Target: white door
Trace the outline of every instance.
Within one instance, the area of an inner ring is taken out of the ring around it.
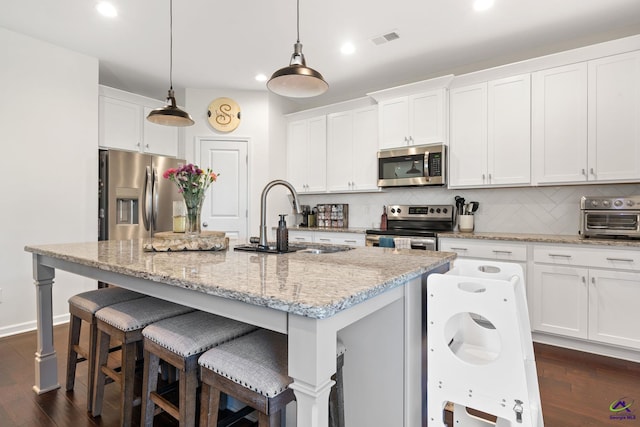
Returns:
[[[247,140],[241,140],[206,138],[200,138],[199,165],[202,169],[210,168],[221,177],[210,186],[205,199],[202,212],[202,230],[224,231],[229,238],[247,239],[247,227],[248,165]]]

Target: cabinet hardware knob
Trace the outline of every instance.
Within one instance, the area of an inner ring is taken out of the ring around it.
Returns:
[[[590,172],[592,175],[596,175],[595,174],[594,168],[590,168]]]
[[[202,225],[204,227],[208,227],[208,223],[207,222],[203,222]]]
[[[586,175],[586,173],[585,169],[582,169],[581,171],[582,175]]]
[[[583,275],[581,278],[582,279],[582,283],[586,283],[586,279]]]

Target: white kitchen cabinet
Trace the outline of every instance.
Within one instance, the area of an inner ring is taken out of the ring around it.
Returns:
[[[533,330],[597,342],[622,346],[640,350],[640,331],[637,327],[638,317],[636,304],[640,297],[640,255],[637,251],[596,248],[583,248],[539,245],[534,247],[533,266]]]
[[[100,87],[99,104],[99,147],[104,148],[110,148],[176,157],[178,152],[178,127],[158,125],[147,121],[146,117],[152,109],[163,106],[163,102],[106,87]]]
[[[539,184],[587,181],[587,63],[577,63],[561,67],[535,72],[532,77],[532,148],[533,182]]]
[[[378,105],[379,111],[379,145],[380,149],[399,147],[411,145],[420,145],[434,143],[446,143],[446,113],[447,93],[446,89],[436,89],[436,90],[380,101]]]
[[[449,154],[449,188],[462,188],[525,185],[531,182],[530,162],[531,132],[530,118],[531,98],[530,74],[520,75],[473,85],[451,89],[450,97],[451,123]]]
[[[640,52],[631,52],[536,72],[533,76],[532,138],[533,182],[539,184],[577,183],[586,182],[626,182],[640,180],[640,125],[637,119],[640,115]]]
[[[365,233],[355,233],[336,231],[337,232],[327,231],[303,230],[296,229],[296,230],[289,229],[289,240],[290,244],[301,243],[316,243],[338,245],[344,245],[361,247],[365,246]]]
[[[640,176],[640,51],[612,56],[589,61],[588,80],[588,171],[589,180],[600,182],[617,181],[637,181]]]
[[[376,154],[378,145],[377,136],[377,128],[378,112],[375,106],[368,107],[327,115],[327,166],[329,170],[327,174],[327,189],[331,192],[341,192],[377,190],[377,167]]]
[[[327,132],[325,115],[303,120],[293,121],[288,124],[287,147],[287,175],[288,179],[299,193],[312,192],[326,192],[326,136]]]

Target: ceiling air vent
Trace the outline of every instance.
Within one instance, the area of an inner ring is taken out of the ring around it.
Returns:
[[[384,44],[391,41],[399,39],[399,34],[395,31],[391,31],[391,32],[378,36],[376,36],[370,39],[371,40],[373,44],[378,45]]]

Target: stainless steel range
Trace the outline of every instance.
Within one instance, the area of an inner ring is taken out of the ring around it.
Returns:
[[[640,196],[614,197],[607,197],[595,196],[593,197],[585,196],[581,198],[580,209],[580,228],[579,232],[582,238],[592,237],[597,238],[640,238]]]
[[[383,237],[407,237],[411,239],[411,249],[437,250],[437,232],[453,231],[455,224],[455,211],[453,205],[393,205],[388,207],[387,230],[374,229],[366,230],[366,246],[380,246],[379,239]]]

